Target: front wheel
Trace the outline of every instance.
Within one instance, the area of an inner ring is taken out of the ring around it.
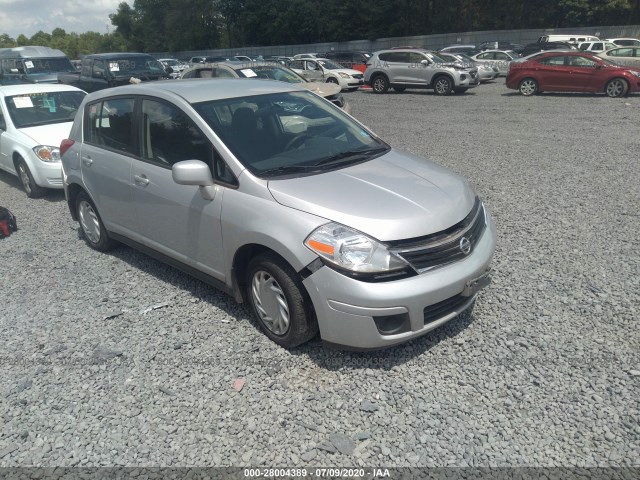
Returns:
[[[85,192],[81,192],[77,197],[76,202],[76,210],[82,236],[87,244],[92,248],[99,251],[106,251],[115,247],[117,243],[109,237],[107,232],[94,204]]]
[[[538,92],[538,85],[535,79],[529,78],[524,78],[520,83],[518,88],[521,94],[525,96],[532,96]]]
[[[451,79],[445,76],[441,76],[436,79],[434,85],[434,90],[437,95],[448,95],[452,92],[453,88],[453,83]]]
[[[306,342],[315,336],[319,330],[311,302],[306,293],[298,275],[285,261],[275,254],[267,253],[253,258],[248,265],[248,273],[246,279],[246,297],[255,318],[266,335],[277,344],[285,348],[292,348]]]
[[[37,185],[25,161],[21,158],[17,159],[16,167],[18,176],[27,196],[30,198],[38,198],[42,196],[46,193],[45,189]]]
[[[328,83],[339,84],[338,80],[332,77],[328,77],[330,78],[327,78],[326,83]]]
[[[387,92],[389,88],[389,82],[387,78],[383,75],[378,75],[373,79],[372,84],[372,89],[374,93],[379,94],[383,94]]]
[[[628,83],[624,79],[618,78],[614,78],[607,83],[605,88],[605,92],[607,96],[612,98],[621,97],[625,96],[627,94],[629,87]]]

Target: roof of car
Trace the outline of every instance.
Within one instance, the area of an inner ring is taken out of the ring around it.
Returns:
[[[62,84],[34,84],[26,83],[24,84],[20,84],[0,86],[0,94],[6,96],[46,92],[71,91],[83,91],[73,86]]]
[[[86,57],[98,59],[108,59],[127,58],[139,56],[150,57],[151,55],[144,53],[134,52],[128,53],[130,52],[118,52],[116,53],[102,53],[86,55],[84,56]]]
[[[190,103],[197,103],[207,101],[248,96],[295,91],[308,91],[296,85],[272,80],[252,79],[219,79],[197,78],[188,79],[146,82],[135,85],[127,85],[98,91],[89,95],[90,99],[95,99],[116,94],[122,95],[133,94],[148,95],[152,96],[162,93],[177,95]]]

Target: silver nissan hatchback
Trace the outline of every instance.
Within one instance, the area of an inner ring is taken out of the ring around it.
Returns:
[[[233,295],[238,302],[247,302],[264,334],[283,347],[296,347],[318,334],[329,344],[356,349],[375,349],[395,345],[424,334],[472,307],[479,290],[490,282],[490,264],[496,241],[495,226],[479,197],[463,178],[425,159],[392,148],[362,124],[321,97],[295,85],[272,81],[195,79],[117,87],[93,93],[84,98],[68,139],[61,144],[64,188],[70,210],[88,246],[103,252],[120,242],[139,249]]]

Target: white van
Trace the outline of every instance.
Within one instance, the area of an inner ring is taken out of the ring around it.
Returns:
[[[551,35],[544,35],[539,37],[538,43],[551,42],[564,42],[578,45],[577,44],[585,42],[592,42],[599,41],[599,37],[581,34],[553,34]]]

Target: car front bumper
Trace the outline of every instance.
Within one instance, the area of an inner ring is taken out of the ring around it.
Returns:
[[[494,223],[487,214],[488,224],[481,238],[471,255],[462,260],[410,278],[387,282],[368,283],[348,277],[328,267],[324,266],[306,278],[303,282],[312,300],[316,312],[321,338],[329,344],[356,350],[367,350],[384,348],[399,344],[423,335],[454,318],[472,305],[476,295],[475,290],[468,291],[470,282],[475,279],[487,280],[487,274],[496,244],[496,232]],[[383,332],[380,328],[381,322],[387,319],[397,319],[405,324],[397,333]]]
[[[38,159],[34,159],[32,162],[33,168],[30,167],[31,172],[37,185],[45,188],[54,189],[62,189],[63,187],[61,162],[57,162],[51,163],[43,162]]]

